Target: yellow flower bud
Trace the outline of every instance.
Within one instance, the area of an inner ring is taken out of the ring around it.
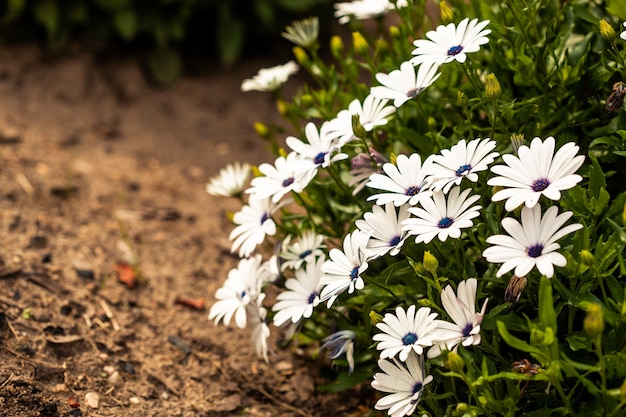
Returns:
[[[460,413],[464,413],[468,411],[469,409],[469,407],[467,403],[459,402],[461,403],[457,403],[456,407],[456,411]]]
[[[501,95],[502,90],[499,82],[495,74],[489,74],[486,76],[485,93],[486,97],[490,100],[497,100]]]
[[[622,214],[622,222],[623,226],[626,226],[626,204],[624,204],[624,206]]]
[[[467,106],[469,100],[466,94],[459,90],[457,93],[457,103],[460,107],[464,107]]]
[[[281,115],[285,115],[287,109],[287,105],[284,100],[280,99],[278,99],[276,103],[277,109],[277,110]]]
[[[621,401],[626,401],[626,378],[620,388],[620,397]]]
[[[452,22],[454,18],[452,9],[450,7],[445,0],[441,0],[439,5],[440,7],[440,11],[441,21],[444,23],[448,23]]]
[[[584,319],[583,324],[583,328],[585,332],[589,337],[593,338],[597,338],[601,336],[603,332],[604,328],[604,321],[602,309],[600,305],[593,303],[589,303],[587,307],[587,313]]]
[[[360,55],[364,55],[369,53],[369,45],[363,36],[360,32],[353,32],[352,35],[352,40],[355,53]]]
[[[607,22],[603,19],[602,18],[599,22],[599,27],[600,33],[603,39],[608,42],[611,43],[615,41],[617,37],[617,34],[614,28]]]
[[[583,264],[587,266],[591,266],[594,264],[595,258],[593,254],[593,253],[586,249],[584,249],[580,251],[580,259]]]
[[[331,52],[335,58],[338,58],[342,56],[344,51],[344,46],[343,41],[341,37],[336,35],[333,35],[330,40],[330,46]]]
[[[369,315],[372,325],[374,325],[374,326],[383,321],[383,316],[375,311],[374,310],[370,310]]]
[[[425,251],[423,257],[423,262],[425,269],[433,274],[435,274],[437,269],[439,265],[438,259],[433,255],[432,255],[430,251]]]
[[[525,140],[524,134],[513,134],[510,139],[512,145],[513,151],[516,155],[518,153],[518,149],[524,144],[524,140]]]
[[[360,121],[360,116],[357,114],[352,114],[352,128],[354,135],[358,138],[363,139],[367,137],[367,132],[363,126]]]
[[[389,162],[393,164],[394,165],[396,165],[396,161],[397,157],[396,154],[392,152],[391,154],[390,152]]]
[[[398,27],[393,25],[392,24],[389,28],[389,33],[392,38],[398,38],[401,34],[401,33]]]
[[[458,353],[450,351],[445,354],[446,356],[444,360],[444,365],[449,369],[454,372],[458,373],[462,373],[465,365],[465,363],[463,359]]]
[[[278,150],[278,155],[281,157],[286,157],[287,155],[287,153],[285,149],[281,147]]]
[[[251,168],[251,172],[254,177],[264,176],[263,175],[258,168],[258,166],[254,165]]]
[[[304,107],[310,107],[314,102],[314,101],[313,97],[309,94],[303,94],[300,98],[300,104]]]
[[[269,135],[269,130],[266,125],[261,122],[254,122],[253,127],[256,133],[262,138],[267,138]]]
[[[309,61],[309,57],[305,49],[299,46],[292,47],[292,51],[298,64],[304,67],[308,65]]]

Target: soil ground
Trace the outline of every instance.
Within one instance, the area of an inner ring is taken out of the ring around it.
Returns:
[[[239,210],[239,202],[207,195],[204,183],[230,161],[245,161],[255,164],[273,159],[251,127],[254,121],[277,120],[276,110],[269,94],[240,92],[240,81],[277,62],[249,60],[227,70],[216,68],[202,75],[184,77],[167,89],[147,83],[134,56],[100,59],[78,46],[59,57],[49,58],[35,45],[0,47],[0,416],[20,417],[47,416],[295,416],[362,415],[372,408],[371,393],[366,387],[340,394],[319,393],[315,388],[327,382],[319,371],[329,369],[328,358],[311,359],[311,352],[293,346],[279,349],[280,332],[272,327],[270,364],[256,357],[248,332],[214,325],[207,318],[208,310],[228,271],[236,265],[227,236],[232,227],[225,214]],[[129,273],[137,279],[132,288],[119,279]],[[204,300],[204,306],[186,302],[182,298]]]

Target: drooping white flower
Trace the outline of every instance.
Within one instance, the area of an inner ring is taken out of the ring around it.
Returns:
[[[269,363],[268,354],[268,350],[269,350],[267,341],[271,333],[271,332],[266,320],[267,310],[262,306],[262,302],[266,294],[261,294],[255,303],[248,304],[246,307],[249,319],[249,323],[252,328],[251,335],[251,339],[256,351],[258,357],[262,357],[266,363]]]
[[[293,22],[292,24],[286,27],[285,31],[281,35],[286,39],[304,48],[313,48],[317,43],[319,31],[319,18],[315,16]]]
[[[350,173],[351,177],[348,183],[349,186],[354,187],[353,194],[354,195],[358,194],[365,186],[372,174],[377,173],[382,173],[382,166],[389,161],[380,153],[373,148],[369,148],[368,153],[360,153],[351,159],[351,168]]]
[[[279,89],[286,82],[289,77],[298,71],[298,65],[292,60],[285,64],[259,70],[256,76],[250,79],[244,80],[241,86],[242,92],[253,91],[271,92]]]
[[[265,239],[266,235],[274,235],[276,231],[276,225],[271,216],[281,207],[290,201],[284,200],[279,203],[275,203],[269,198],[250,198],[248,204],[233,216],[233,222],[238,225],[229,235],[229,240],[233,241],[231,252],[235,252],[239,250],[239,257],[247,257],[253,252],[257,245],[261,244]]]
[[[306,165],[302,162],[310,162],[310,170],[320,167],[326,168],[333,162],[345,159],[349,156],[344,153],[335,153],[339,148],[334,140],[337,135],[329,131],[330,126],[329,122],[324,122],[319,130],[313,122],[309,122],[305,127],[305,135],[308,143],[301,140],[293,136],[286,137],[286,143],[294,152],[300,156],[300,164],[303,169]]]
[[[206,191],[210,194],[216,196],[224,196],[228,197],[240,195],[241,194],[250,175],[251,169],[251,164],[235,162],[228,165],[220,170],[218,174],[212,178],[210,180],[206,185]]]
[[[380,98],[370,94],[361,103],[358,99],[354,99],[349,105],[347,109],[339,111],[336,117],[329,122],[330,126],[329,129],[334,132],[338,139],[339,147],[355,139],[352,122],[353,115],[359,116],[359,122],[367,132],[372,131],[375,127],[387,124],[390,117],[396,110],[395,106],[388,105],[388,100]]]
[[[420,65],[416,72],[415,67],[410,62],[406,61],[400,65],[400,69],[393,70],[389,74],[383,73],[377,73],[376,78],[382,86],[377,86],[371,87],[370,91],[371,95],[384,99],[394,100],[393,103],[395,107],[399,107],[407,101],[416,97],[426,88],[439,78],[438,65],[434,64],[424,64]]]
[[[382,359],[378,361],[378,366],[384,372],[376,373],[371,385],[375,389],[389,394],[379,399],[375,405],[375,409],[380,410],[388,410],[389,417],[400,417],[412,415],[417,407],[422,395],[424,386],[433,380],[432,375],[425,376],[423,357],[418,357],[415,353],[411,353],[408,357],[404,364],[394,358],[393,362]]]
[[[319,294],[320,280],[322,276],[321,268],[326,258],[317,258],[317,261],[309,263],[304,267],[295,271],[295,278],[287,279],[285,283],[286,291],[281,292],[277,297],[276,302],[272,308],[276,313],[273,318],[274,325],[281,326],[288,322],[297,323],[303,318],[307,318],[311,317],[313,310],[319,303]]]
[[[424,39],[415,40],[413,43],[416,48],[411,53],[417,56],[411,59],[412,65],[425,64],[443,64],[455,60],[461,63],[465,62],[467,57],[466,54],[476,52],[480,50],[480,46],[486,44],[489,40],[486,36],[490,34],[491,30],[484,28],[489,24],[489,20],[478,22],[477,17],[470,22],[469,18],[464,18],[457,26],[453,23],[438,26],[434,31],[430,31],[425,34],[428,40]]]
[[[372,207],[372,211],[364,214],[363,219],[360,219],[355,222],[356,227],[362,231],[371,234],[367,247],[370,251],[370,256],[374,258],[383,256],[388,253],[393,256],[397,255],[401,249],[403,244],[407,237],[407,232],[402,230],[402,222],[410,217],[408,205],[403,205],[396,209],[392,202],[387,202],[383,210],[383,207],[376,205]]]
[[[408,156],[401,154],[396,157],[396,164],[389,163],[383,164],[383,170],[385,174],[372,174],[369,181],[366,185],[368,187],[386,191],[388,192],[372,195],[367,200],[376,200],[376,204],[380,205],[384,205],[388,202],[393,202],[397,207],[405,204],[414,205],[418,204],[423,197],[430,195],[429,184],[426,183],[425,179],[432,163],[432,155],[425,159],[422,165],[421,158],[416,152]]]
[[[469,196],[471,189],[467,189],[460,193],[460,187],[456,186],[451,189],[447,196],[441,191],[433,192],[431,196],[424,197],[420,201],[422,207],[412,207],[408,211],[415,216],[404,221],[402,230],[407,231],[409,235],[416,235],[415,242],[429,243],[436,235],[443,243],[448,237],[455,238],[461,237],[461,228],[467,228],[473,225],[472,219],[479,216],[482,206],[478,205],[471,205],[480,199],[479,195]]]
[[[394,4],[388,0],[357,0],[350,2],[342,2],[334,4],[335,10],[334,14],[340,24],[348,23],[351,19],[364,20],[382,16],[393,10],[394,10]],[[400,8],[408,6],[407,0],[397,0],[395,7]]]
[[[572,224],[560,229],[572,215],[572,211],[559,214],[556,206],[549,207],[542,217],[540,204],[536,204],[533,208],[523,207],[521,211],[521,224],[514,219],[507,217],[502,220],[502,226],[510,235],[495,235],[487,238],[486,242],[493,245],[483,251],[483,255],[489,263],[504,263],[495,274],[499,277],[513,269],[515,274],[520,277],[526,276],[535,266],[541,273],[550,279],[554,274],[554,266],[566,266],[566,258],[560,253],[555,251],[561,247],[556,241],[568,234],[582,228],[582,224]]]
[[[375,326],[382,332],[374,335],[372,340],[379,341],[377,349],[382,351],[380,355],[380,359],[392,358],[399,354],[400,361],[406,361],[410,352],[414,352],[418,355],[422,355],[425,348],[432,346],[438,339],[436,318],[438,313],[431,313],[431,309],[427,307],[421,307],[416,310],[416,305],[411,305],[406,311],[401,307],[397,307],[394,314],[390,313],[386,313],[382,321]]]
[[[325,256],[323,249],[325,248],[324,242],[325,236],[317,234],[312,230],[304,230],[297,240],[292,243],[290,234],[282,245],[283,249],[279,257],[283,260],[281,266],[282,271],[288,268],[296,270],[300,268],[303,263],[308,263],[313,261],[317,258]]]
[[[244,192],[251,194],[256,198],[264,198],[271,197],[273,202],[276,203],[284,196],[291,191],[298,193],[302,191],[311,180],[311,172],[300,156],[296,152],[291,152],[285,157],[281,156],[276,159],[274,165],[268,163],[264,163],[259,166],[259,171],[264,175],[253,178],[251,182],[251,187]]]
[[[448,193],[449,189],[454,185],[459,186],[464,177],[473,182],[478,182],[478,172],[486,170],[495,158],[499,156],[499,152],[492,152],[496,146],[496,142],[487,138],[482,140],[478,138],[466,143],[465,139],[463,139],[449,149],[442,150],[440,154],[435,156],[430,171],[429,177],[432,178],[432,190],[443,190],[444,193]]]
[[[320,348],[320,352],[324,350],[329,350],[329,357],[334,360],[339,358],[345,354],[349,367],[349,373],[352,373],[354,369],[354,358],[353,354],[354,350],[354,342],[356,335],[352,330],[343,330],[334,333],[321,340],[323,344]]]
[[[572,142],[567,143],[555,153],[555,139],[551,136],[542,141],[539,137],[535,137],[529,147],[525,145],[519,147],[517,156],[506,154],[501,157],[507,165],[496,165],[490,168],[492,172],[499,175],[488,180],[487,185],[505,187],[492,196],[493,201],[507,200],[505,204],[505,209],[511,212],[524,202],[527,208],[535,206],[542,195],[552,200],[559,200],[563,191],[573,187],[582,180],[581,176],[575,173],[585,160],[583,155],[575,156],[580,148]]]
[[[626,30],[625,30],[620,33],[620,38],[624,40],[626,40]],[[626,22],[623,22],[623,26],[626,27]]]
[[[256,303],[261,293],[261,286],[265,279],[266,270],[262,266],[262,258],[260,254],[250,258],[244,258],[240,260],[237,267],[230,270],[227,278],[222,287],[217,290],[215,296],[217,300],[211,307],[208,318],[210,320],[214,319],[216,326],[221,319],[227,327],[234,315],[236,324],[239,328],[244,328],[247,322],[246,307],[249,303]]]
[[[456,296],[453,289],[449,284],[441,293],[441,300],[445,310],[453,321],[453,323],[441,320],[437,320],[440,340],[432,347],[428,351],[427,356],[431,358],[439,356],[444,349],[453,350],[460,344],[466,347],[480,344],[481,338],[480,331],[480,327],[487,305],[488,299],[485,299],[480,313],[476,313],[475,308],[477,281],[475,278],[470,278],[459,283]]]
[[[328,302],[326,307],[330,308],[338,296],[347,290],[349,294],[353,293],[355,289],[360,290],[364,288],[364,282],[361,275],[368,267],[369,252],[367,248],[367,244],[369,239],[369,234],[356,230],[345,236],[343,243],[343,251],[336,248],[331,249],[328,260],[322,265],[322,270],[324,274],[320,282],[323,287],[320,296],[320,302]]]

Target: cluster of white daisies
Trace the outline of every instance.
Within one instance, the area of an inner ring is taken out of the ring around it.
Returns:
[[[249,195],[248,203],[232,218],[237,227],[231,232],[232,250],[242,258],[216,293],[217,302],[210,308],[209,319],[229,325],[233,317],[237,327],[252,326],[252,337],[258,353],[268,361],[267,338],[269,334],[263,288],[290,270],[283,290],[272,307],[274,326],[297,325],[323,303],[330,309],[341,294],[363,289],[366,284],[362,276],[373,259],[386,255],[397,256],[408,238],[425,245],[436,238],[442,241],[460,238],[463,230],[473,226],[473,220],[481,214],[480,197],[463,184],[478,181],[479,173],[490,170],[493,174],[486,183],[498,188],[491,201],[505,201],[504,210],[511,212],[521,206],[521,222],[512,217],[503,218],[502,227],[508,234],[489,236],[483,255],[488,262],[502,264],[495,275],[499,277],[513,270],[515,275],[523,277],[536,267],[542,275],[553,277],[554,266],[565,267],[566,259],[559,251],[558,239],[581,228],[580,224],[565,225],[573,213],[560,213],[557,204],[543,211],[539,199],[560,200],[561,191],[574,187],[582,178],[575,173],[585,160],[574,143],[567,143],[557,150],[555,138],[534,138],[529,145],[521,145],[515,154],[501,155],[495,151],[496,142],[488,138],[461,140],[454,146],[423,159],[418,153],[397,155],[393,164],[375,149],[353,157],[349,186],[356,197],[365,186],[377,192],[366,199],[376,204],[355,223],[355,229],[345,236],[342,247],[327,250],[325,237],[312,230],[303,230],[300,236],[289,236],[282,242],[280,252],[266,262],[256,248],[278,231],[274,218],[279,209],[292,202],[291,195],[303,192],[319,171],[335,169],[335,163],[350,157],[341,148],[358,138],[353,131],[352,117],[356,114],[365,131],[383,127],[398,108],[435,82],[439,76],[438,66],[454,61],[465,63],[467,53],[475,52],[488,42],[487,21],[463,19],[458,25],[448,24],[426,34],[426,39],[414,41],[413,58],[388,74],[380,73],[375,76],[379,83],[362,102],[356,99],[333,119],[325,122],[318,128],[312,121],[305,126],[303,139],[288,136],[286,143],[291,152],[257,168],[260,172],[245,189],[251,167],[243,163],[230,165],[208,184],[207,190],[214,195]],[[433,378],[424,374],[423,355],[434,357],[461,344],[468,346],[480,343],[480,326],[487,302],[476,312],[476,278],[469,278],[457,284],[457,292],[449,285],[441,292],[441,303],[452,321],[436,320],[437,314],[426,307],[397,307],[394,313],[387,313],[377,327],[381,332],[372,337],[381,353],[378,364],[382,371],[374,375],[373,388],[389,394],[377,401],[376,408],[395,416],[411,414],[415,410],[423,388]],[[272,90],[283,83],[297,68],[290,64],[265,70],[258,78],[244,81],[244,89]],[[322,347],[330,351],[331,358],[346,357],[352,372],[354,332],[344,330],[329,336]],[[291,37],[310,42],[311,33],[303,33]],[[491,166],[500,156],[503,164]]]

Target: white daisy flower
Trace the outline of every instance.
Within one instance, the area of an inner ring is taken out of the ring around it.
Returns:
[[[416,236],[415,243],[421,242],[428,243],[436,236],[443,242],[449,237],[456,239],[461,236],[461,229],[473,226],[472,219],[479,216],[480,205],[471,206],[481,198],[478,194],[468,197],[472,189],[467,189],[460,193],[460,187],[454,186],[447,196],[441,191],[436,191],[430,196],[424,197],[420,201],[422,207],[414,207],[409,209],[410,213],[417,217],[404,220],[402,230]]]
[[[276,302],[272,308],[276,313],[273,318],[274,325],[278,327],[288,322],[297,323],[303,318],[310,318],[314,309],[320,302],[319,295],[320,279],[322,275],[321,267],[326,258],[319,258],[316,262],[308,263],[305,267],[295,271],[295,278],[287,279],[285,283],[286,291],[280,293],[277,297]]]
[[[381,206],[376,205],[372,207],[372,211],[364,214],[363,219],[360,219],[355,222],[357,228],[371,235],[367,247],[370,251],[371,258],[375,258],[383,256],[388,253],[392,256],[397,255],[400,251],[404,242],[407,237],[407,233],[402,230],[402,222],[410,217],[407,205],[403,205],[397,210],[391,201],[385,204],[384,210]]]
[[[294,22],[290,25],[286,27],[285,32],[282,33],[282,36],[295,44],[307,49],[316,46],[319,32],[319,18],[315,16]]]
[[[262,302],[266,294],[261,294],[256,303],[248,304],[246,308],[248,313],[250,326],[252,327],[251,335],[251,339],[256,351],[257,356],[264,358],[265,362],[269,364],[268,351],[269,350],[267,341],[271,332],[266,320],[267,310],[262,306]]]
[[[371,384],[372,388],[389,394],[379,399],[375,405],[375,409],[380,410],[388,410],[389,417],[403,417],[414,413],[421,398],[424,386],[433,380],[432,375],[425,376],[423,358],[411,353],[404,364],[400,363],[395,358],[393,362],[386,360],[378,360],[378,366],[383,372],[374,374],[374,379]]]
[[[235,316],[235,324],[240,328],[245,328],[247,320],[246,311],[246,306],[251,303],[255,303],[261,294],[261,286],[265,279],[266,270],[262,266],[262,258],[260,254],[250,258],[244,258],[240,260],[237,267],[230,270],[227,278],[222,287],[217,290],[215,296],[218,301],[211,307],[208,318],[210,320],[215,319],[216,326],[221,319],[225,325],[228,326],[232,317]]]
[[[251,187],[244,192],[251,194],[256,198],[264,198],[271,197],[273,202],[276,203],[285,195],[291,191],[299,193],[306,187],[312,178],[307,165],[297,153],[293,152],[284,157],[282,156],[276,158],[274,165],[267,163],[261,164],[258,169],[264,175],[253,178],[251,182]]]
[[[285,64],[259,70],[256,76],[250,79],[244,80],[241,86],[242,92],[253,91],[271,92],[279,89],[286,82],[289,77],[297,72],[299,68],[295,61],[291,60]]]
[[[625,30],[620,33],[620,38],[624,40],[626,40],[626,30]],[[623,26],[626,27],[626,22],[623,22]]]
[[[393,10],[396,6],[398,8],[406,7],[408,5],[407,0],[398,0],[395,7],[392,2],[388,0],[356,0],[351,2],[342,2],[334,4],[335,10],[334,14],[340,24],[348,23],[351,19],[360,20],[370,19],[382,16]]]
[[[393,103],[395,107],[399,107],[407,101],[412,99],[417,96],[426,88],[439,78],[441,73],[437,72],[439,65],[429,64],[424,64],[420,65],[416,73],[416,69],[410,62],[406,61],[401,64],[399,69],[391,71],[389,74],[383,73],[377,73],[376,78],[382,86],[375,86],[370,89],[371,94],[382,99],[394,100]]]
[[[269,198],[250,198],[248,204],[233,216],[233,222],[238,225],[229,235],[229,240],[233,241],[231,252],[239,251],[239,257],[247,257],[253,252],[257,245],[261,244],[265,239],[266,235],[274,235],[276,231],[276,225],[271,216],[281,207],[289,202],[287,199],[279,203],[275,203]]]
[[[554,266],[566,266],[566,258],[561,254],[555,251],[561,247],[556,241],[566,235],[582,228],[582,224],[572,224],[560,229],[572,215],[570,211],[559,214],[556,206],[549,207],[542,217],[540,204],[538,204],[531,208],[523,207],[521,213],[521,224],[512,218],[503,218],[502,225],[509,235],[495,235],[487,238],[486,242],[493,245],[483,251],[483,255],[489,263],[504,263],[495,274],[499,277],[513,269],[515,275],[521,277],[525,276],[535,267],[546,277],[551,278],[554,274]]]
[[[281,269],[283,270],[290,268],[295,270],[300,269],[303,263],[309,263],[313,261],[317,258],[326,256],[323,250],[325,247],[324,243],[325,236],[317,234],[312,230],[305,230],[295,242],[291,243],[291,236],[288,236],[283,244],[283,250],[280,255],[281,260],[282,258]]]
[[[386,313],[382,321],[375,326],[383,332],[374,335],[373,340],[378,342],[377,349],[382,351],[380,355],[380,359],[392,358],[398,354],[401,362],[406,361],[410,352],[414,352],[418,355],[422,355],[425,347],[430,347],[438,340],[437,325],[436,319],[438,313],[431,313],[431,309],[427,307],[420,307],[416,312],[416,305],[411,305],[406,311],[401,307],[397,307],[394,314],[390,313]]]
[[[344,330],[333,333],[322,340],[323,344],[320,348],[320,352],[328,348],[330,359],[337,359],[345,354],[349,367],[349,373],[352,373],[354,369],[354,359],[353,355],[354,347],[354,342],[356,335],[353,331],[347,330]]]
[[[453,23],[438,26],[434,31],[427,32],[426,36],[429,40],[423,39],[415,40],[413,43],[416,48],[412,51],[412,55],[418,55],[410,60],[413,65],[424,64],[435,64],[439,65],[455,60],[461,63],[465,62],[467,57],[466,54],[476,52],[480,50],[480,46],[490,42],[486,36],[490,34],[491,30],[484,28],[489,24],[489,20],[478,22],[477,18],[469,22],[469,18],[465,18],[457,26]]]
[[[371,188],[388,191],[389,192],[372,195],[367,200],[376,200],[376,204],[380,205],[384,205],[388,202],[393,202],[397,207],[404,204],[415,205],[419,203],[422,198],[430,195],[429,185],[425,180],[430,168],[432,161],[432,155],[425,159],[422,165],[421,158],[416,152],[408,156],[401,154],[396,157],[396,164],[389,163],[383,164],[383,170],[385,174],[372,174],[369,181],[366,185]]]
[[[369,252],[367,246],[370,235],[357,230],[345,236],[343,243],[343,251],[336,248],[331,249],[329,256],[330,259],[324,262],[322,269],[323,274],[320,284],[324,286],[320,295],[320,301],[324,302],[328,301],[327,307],[330,308],[338,296],[342,293],[347,290],[349,294],[353,293],[355,289],[360,290],[364,288],[364,282],[361,275],[368,267]]]
[[[375,173],[382,173],[382,166],[389,161],[380,153],[373,148],[369,148],[369,154],[365,153],[360,153],[351,160],[350,178],[347,184],[351,187],[355,187],[353,191],[353,195],[358,194],[365,186],[369,180],[371,175]]]
[[[329,131],[330,126],[329,122],[324,122],[319,131],[314,122],[309,122],[305,127],[305,136],[308,142],[307,143],[295,137],[291,136],[286,138],[286,144],[301,158],[299,163],[302,167],[302,162],[310,162],[312,170],[321,167],[326,168],[333,162],[345,159],[349,156],[343,153],[332,154],[339,149],[334,140],[337,135]]]
[[[480,330],[480,326],[486,310],[488,299],[485,299],[480,313],[476,313],[475,308],[477,281],[474,277],[459,283],[456,296],[453,289],[449,284],[441,293],[441,300],[444,308],[454,323],[438,320],[437,323],[440,335],[440,340],[432,347],[428,351],[427,356],[431,358],[439,356],[442,350],[452,350],[456,348],[459,343],[466,347],[480,344],[481,339]]]
[[[525,145],[519,147],[518,156],[507,154],[501,156],[507,165],[497,165],[490,168],[492,172],[499,175],[488,180],[487,185],[506,187],[492,195],[492,201],[506,200],[505,209],[510,212],[523,203],[528,207],[534,207],[542,195],[552,200],[559,200],[563,191],[573,187],[582,180],[581,176],[575,173],[584,161],[585,157],[581,155],[575,156],[580,148],[572,142],[567,143],[555,153],[555,139],[551,136],[542,141],[539,137],[535,137],[529,147]]]
[[[478,172],[486,170],[495,158],[499,156],[499,152],[492,152],[496,146],[496,142],[487,138],[482,140],[478,138],[466,143],[465,139],[463,139],[449,149],[442,150],[440,154],[435,156],[430,171],[430,176],[432,179],[432,190],[442,190],[447,194],[450,188],[454,185],[460,185],[461,181],[466,178],[473,182],[478,182]]]
[[[330,129],[338,137],[339,147],[355,139],[352,122],[353,115],[358,115],[360,124],[362,125],[366,132],[372,131],[375,127],[387,124],[390,116],[396,111],[395,106],[387,105],[388,100],[379,98],[370,94],[364,100],[362,104],[358,99],[354,99],[349,105],[348,108],[340,111],[335,118],[330,121]]]
[[[241,194],[250,175],[251,169],[251,164],[235,162],[226,166],[219,171],[218,175],[214,176],[206,185],[206,191],[210,194],[216,196],[223,196],[230,197],[237,196]]]

